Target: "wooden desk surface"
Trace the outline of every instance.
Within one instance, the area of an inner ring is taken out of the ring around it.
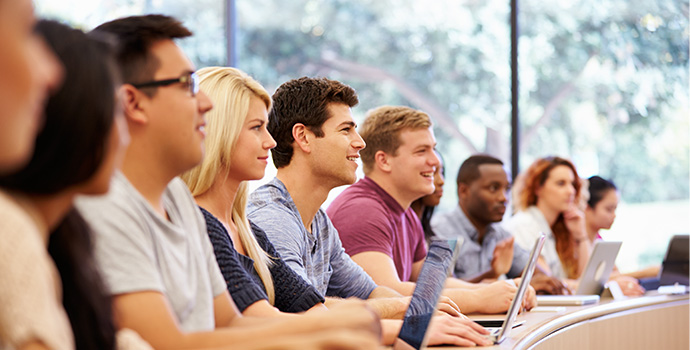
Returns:
[[[500,344],[486,349],[591,349],[595,348],[608,349],[650,348],[665,349],[688,349],[690,328],[689,309],[689,295],[672,296],[664,295],[650,295],[622,300],[603,299],[596,305],[559,307],[557,312],[554,307],[541,308],[545,311],[532,311],[519,315],[517,319],[526,321],[523,325],[512,329],[511,334]],[[489,319],[504,318],[506,315],[469,315],[474,319]],[[431,349],[456,349],[456,347],[431,347]]]

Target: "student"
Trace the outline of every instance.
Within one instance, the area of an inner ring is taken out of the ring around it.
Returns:
[[[43,104],[50,90],[55,88],[61,80],[61,68],[57,60],[33,30],[35,21],[32,3],[30,0],[0,0],[0,72],[0,151],[0,173],[16,170],[26,163],[31,155],[36,135],[42,124]]]
[[[434,172],[434,192],[419,198],[413,202],[410,206],[415,213],[419,218],[424,232],[425,240],[428,246],[430,240],[436,236],[431,226],[431,222],[435,209],[440,203],[441,198],[443,195],[443,186],[445,182],[445,169],[443,160],[439,152],[435,152],[439,159],[439,164]]]
[[[431,120],[427,114],[407,107],[384,106],[369,111],[361,128],[361,134],[368,146],[362,152],[365,177],[341,193],[329,207],[327,211],[339,233],[345,248],[352,257],[378,284],[390,287],[403,294],[411,293],[415,286],[414,282],[421,268],[426,252],[423,232],[419,220],[410,207],[414,200],[434,191],[433,174],[440,161],[433,150],[436,143],[431,127]],[[497,313],[507,311],[516,292],[515,285],[503,280],[490,285],[475,285],[449,277],[444,293],[466,313],[482,312],[487,313]],[[526,304],[530,308],[535,302],[532,290]]]
[[[104,291],[101,279],[94,265],[90,243],[91,233],[81,217],[72,207],[74,197],[78,194],[101,194],[106,192],[115,167],[119,165],[128,137],[121,110],[116,107],[116,87],[119,83],[110,49],[105,43],[88,37],[82,32],[55,22],[40,21],[36,30],[47,42],[64,63],[65,79],[70,85],[63,85],[47,102],[45,109],[45,126],[37,136],[35,149],[29,163],[15,173],[0,176],[2,199],[14,201],[14,208],[3,204],[0,213],[0,261],[2,280],[0,291],[0,344],[13,349],[98,349],[116,349],[116,334],[112,317],[110,301]],[[118,349],[152,349],[130,331],[118,333]]]
[[[614,183],[598,176],[592,176],[588,180],[589,197],[585,211],[585,219],[589,239],[592,243],[596,240],[601,239],[600,230],[606,230],[610,229],[616,217],[616,210],[619,202],[620,196]],[[644,294],[644,290],[639,284],[638,279],[658,276],[660,266],[653,266],[637,271],[621,274],[615,267],[611,279],[616,281],[625,295],[632,296]]]
[[[457,183],[458,206],[450,212],[438,214],[432,219],[432,226],[437,236],[446,238],[463,237],[464,241],[455,269],[455,276],[473,282],[498,278],[504,275],[510,278],[520,277],[530,253],[514,243],[514,238],[500,226],[507,204],[510,180],[501,160],[488,155],[473,155],[464,161],[458,170]],[[567,288],[560,280],[536,273],[531,282],[536,291],[551,294],[562,294],[568,292]]]
[[[353,303],[337,317],[331,318],[318,314],[290,324],[279,319],[258,321],[241,317],[228,293],[210,244],[203,217],[184,183],[177,176],[197,165],[202,160],[205,121],[203,115],[212,108],[211,100],[198,88],[198,81],[192,64],[173,40],[191,35],[188,29],[171,17],[159,15],[125,17],[100,25],[94,32],[112,34],[119,40],[117,60],[123,74],[123,84],[120,90],[124,103],[124,110],[131,137],[123,162],[122,172],[116,173],[107,196],[100,198],[83,198],[78,201],[78,208],[96,232],[94,242],[97,261],[113,299],[113,310],[119,326],[134,329],[155,348],[177,349],[236,348],[240,349],[322,347],[331,343],[324,335],[345,341],[344,347],[374,348],[379,332],[377,318],[360,304]],[[331,330],[327,333],[312,333],[319,330]]]
[[[240,70],[227,67],[210,67],[199,70],[200,88],[216,102],[215,108],[206,115],[207,120],[205,146],[206,155],[201,164],[183,175],[182,179],[186,182],[196,202],[202,209],[217,261],[225,279],[228,289],[240,312],[247,316],[279,316],[283,312],[295,313],[315,308],[325,309],[323,296],[285,264],[262,230],[247,220],[246,211],[248,192],[248,181],[262,179],[270,151],[276,144],[266,128],[271,101],[270,96],[260,84]]]
[[[579,278],[589,257],[591,246],[585,227],[584,215],[578,206],[581,192],[581,182],[574,165],[569,160],[558,157],[539,158],[518,178],[514,189],[516,214],[504,223],[505,227],[515,238],[515,242],[526,250],[541,231],[547,235],[540,262],[547,273],[561,279],[569,279],[571,289],[577,284],[573,279]]]
[[[366,145],[356,131],[350,108],[358,103],[355,91],[342,83],[324,78],[304,78],[282,83],[273,96],[273,107],[269,114],[268,130],[278,144],[272,150],[273,161],[277,168],[277,176],[251,194],[248,210],[248,218],[264,230],[286,263],[324,295],[331,297],[356,297],[369,300],[383,318],[402,317],[407,305],[399,302],[400,298],[389,299],[387,303],[375,303],[401,295],[385,287],[377,286],[372,280],[345,252],[338,237],[338,233],[321,207],[331,189],[354,182],[359,152]],[[486,333],[481,327],[463,317],[451,317],[446,315],[435,320],[430,339],[432,344],[483,345],[488,344],[481,335]],[[397,332],[384,329],[384,342],[391,343]],[[327,297],[327,305],[335,301]],[[441,304],[449,312],[446,304]]]

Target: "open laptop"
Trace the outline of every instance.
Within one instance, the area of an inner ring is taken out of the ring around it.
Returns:
[[[595,244],[586,266],[582,274],[578,283],[578,287],[574,295],[537,295],[537,301],[539,306],[574,306],[591,304],[598,302],[606,284],[615,265],[616,258],[622,244],[620,241],[607,241],[597,240]]]
[[[687,234],[683,235],[674,235],[669,242],[667,250],[660,269],[659,274],[656,278],[641,280],[641,285],[648,290],[655,290],[661,286],[670,286],[676,284],[687,286],[689,285],[690,269],[690,237]]]
[[[432,240],[429,246],[428,252],[416,282],[416,286],[405,314],[400,332],[393,345],[393,350],[406,350],[413,349],[418,350],[426,345],[428,326],[435,312],[437,304],[446,280],[457,256],[463,239],[459,238],[455,240]]]
[[[531,281],[536,265],[539,256],[545,241],[545,236],[542,232],[535,242],[530,254],[527,265],[525,267],[522,273],[522,277],[515,296],[509,308],[505,318],[502,321],[500,328],[488,327],[486,328],[491,332],[487,337],[496,344],[500,343],[507,337],[515,322],[517,316],[522,306],[523,300],[526,294],[527,289]],[[493,320],[473,320],[481,325],[486,324],[485,322],[497,322]]]

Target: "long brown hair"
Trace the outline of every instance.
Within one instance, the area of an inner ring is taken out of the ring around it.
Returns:
[[[581,194],[582,183],[572,162],[566,159],[554,156],[538,159],[522,174],[518,177],[514,190],[516,194],[515,203],[516,210],[524,210],[531,206],[536,205],[538,198],[536,194],[538,188],[544,185],[549,176],[551,170],[558,166],[566,166],[571,169],[574,175],[573,185],[575,189],[575,203],[579,203]],[[551,227],[551,229],[556,240],[556,249],[560,259],[568,278],[577,278],[581,272],[578,269],[578,258],[570,233],[567,228],[561,212]]]

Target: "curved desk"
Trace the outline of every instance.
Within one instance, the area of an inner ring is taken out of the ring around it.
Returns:
[[[690,312],[688,295],[673,296],[661,295],[649,295],[647,296],[616,301],[603,299],[600,303],[593,305],[570,307],[544,308],[540,311],[528,312],[518,316],[518,320],[525,319],[525,324],[512,330],[508,338],[501,343],[487,349],[654,349],[690,349]],[[473,316],[472,319],[498,318],[494,316]],[[432,347],[439,349],[451,349],[451,347]]]

